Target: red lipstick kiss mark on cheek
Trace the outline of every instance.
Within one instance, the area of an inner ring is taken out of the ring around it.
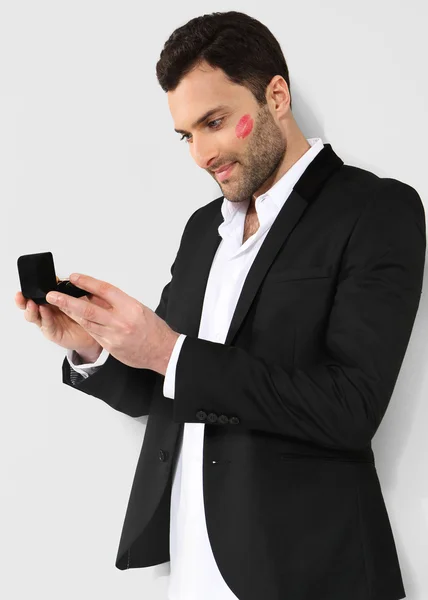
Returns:
[[[235,131],[237,137],[243,139],[248,136],[251,132],[253,128],[254,122],[250,115],[246,114],[241,118],[236,127]]]

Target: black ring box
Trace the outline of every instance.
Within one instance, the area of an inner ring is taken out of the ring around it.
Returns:
[[[60,280],[56,277],[54,265],[53,256],[51,252],[43,252],[41,253],[23,255],[18,258],[17,263],[22,294],[27,299],[31,299],[37,304],[49,304],[46,299],[46,295],[51,291],[57,291],[77,298],[89,294],[89,292],[77,287],[68,280]]]

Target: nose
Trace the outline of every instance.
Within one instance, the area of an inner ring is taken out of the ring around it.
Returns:
[[[197,165],[202,168],[206,170],[211,170],[212,166],[217,165],[218,163],[219,154],[218,151],[212,142],[207,139],[199,138],[194,137],[191,144],[193,157]]]

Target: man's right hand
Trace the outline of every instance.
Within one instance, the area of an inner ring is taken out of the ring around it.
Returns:
[[[64,348],[74,350],[80,355],[92,360],[89,362],[94,362],[102,352],[102,346],[80,325],[55,306],[48,304],[38,305],[33,300],[25,298],[20,290],[15,296],[15,303],[17,307],[24,311],[25,318],[28,322],[33,323],[39,327],[42,333],[47,339]],[[93,303],[104,308],[111,308],[109,304],[104,301],[100,298],[88,294],[90,299],[86,296],[81,297],[83,300]]]

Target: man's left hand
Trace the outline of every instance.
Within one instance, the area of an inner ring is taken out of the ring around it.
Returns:
[[[171,353],[179,334],[171,329],[165,321],[149,308],[113,285],[86,275],[78,274],[71,274],[70,279],[71,283],[88,292],[88,302],[68,295],[56,292],[51,292],[46,296],[46,300],[57,307],[82,326],[100,345],[121,362],[131,367],[151,369],[165,375],[166,369]],[[91,302],[91,295],[101,298],[108,304],[109,308],[103,308]],[[56,294],[58,298],[55,302],[52,298],[52,294]],[[74,275],[78,275],[78,279],[74,279]]]

